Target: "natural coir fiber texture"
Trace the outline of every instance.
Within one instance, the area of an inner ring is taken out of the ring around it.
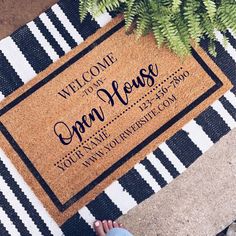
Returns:
[[[232,86],[232,73],[221,67],[224,73],[217,66],[222,55],[229,59],[227,66],[234,63],[218,43],[219,54],[214,63],[201,48],[192,49],[192,55],[184,60],[177,57],[166,49],[157,49],[153,37],[149,35],[137,41],[134,35],[126,35],[122,18],[118,17],[89,37],[99,26],[95,21],[88,19],[82,25],[76,21],[74,10],[70,8],[67,2],[60,2],[32,22],[1,42],[3,68],[1,72],[6,78],[12,75],[12,83],[5,81],[2,92],[9,97],[1,103],[1,146],[8,157],[2,152],[3,185],[17,192],[17,186],[12,187],[16,181],[21,181],[18,185],[24,184],[20,191],[21,197],[20,204],[27,207],[28,215],[35,211],[43,211],[42,203],[50,215],[36,215],[32,223],[37,225],[41,222],[40,231],[49,229],[60,231],[56,224],[60,225],[66,235],[93,235],[90,225],[95,218],[110,218],[114,219],[162,188],[186,168],[224,134],[235,125],[234,94],[228,91]],[[54,14],[68,18],[66,30],[61,28]],[[42,34],[50,46],[40,50],[30,50],[39,47]],[[105,14],[102,19],[96,19],[101,26],[111,19],[110,14]],[[15,92],[10,93],[22,84],[21,80],[30,79],[37,76]],[[15,58],[6,50],[7,46],[15,49]],[[57,38],[58,48],[53,43],[50,34]],[[55,223],[46,223],[45,217],[52,217]],[[59,34],[55,35],[52,29],[55,25]],[[16,173],[21,175],[24,179],[17,180]],[[69,51],[72,47],[76,47],[58,60],[59,57]],[[29,185],[34,193],[26,191]],[[8,199],[7,194],[3,194],[2,199]],[[31,204],[37,200],[40,204]],[[25,36],[30,41],[22,40]],[[35,194],[32,198],[27,194]]]

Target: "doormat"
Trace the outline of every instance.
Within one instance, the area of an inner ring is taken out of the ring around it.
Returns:
[[[4,95],[9,95],[1,104],[1,145],[8,157],[1,153],[1,172],[4,189],[2,198],[10,203],[4,211],[16,225],[16,230],[29,231],[33,228],[23,223],[25,219],[13,205],[6,190],[11,191],[29,216],[32,222],[41,233],[46,232],[58,236],[61,228],[65,235],[93,235],[91,224],[96,219],[110,218],[114,219],[158,191],[177,176],[223,135],[235,126],[235,100],[234,89],[221,97],[231,86],[226,76],[234,83],[233,77],[235,62],[232,58],[234,51],[226,52],[218,42],[217,46],[218,56],[214,61],[224,71],[226,77],[201,49],[192,49],[192,57],[182,62],[166,50],[156,48],[151,35],[136,42],[133,35],[125,36],[123,20],[117,18],[97,32],[60,60],[49,66],[54,61],[92,34],[100,27],[112,18],[108,13],[93,21],[90,16],[83,24],[79,23],[77,12],[70,1],[61,1],[32,22],[1,42],[1,77],[4,78],[1,90]],[[12,91],[46,68],[37,77],[10,95]],[[23,65],[19,65],[6,46],[10,47]],[[20,224],[8,208],[21,215]],[[25,44],[41,49],[36,51],[26,48]],[[62,29],[62,17],[68,26]],[[235,40],[232,36],[229,46],[234,45]],[[68,31],[74,42],[68,39]],[[203,49],[207,42],[203,41]],[[60,225],[60,229],[53,219]]]
[[[155,41],[152,35],[143,38],[137,43],[134,33],[129,36],[125,34],[124,20],[118,17],[64,57],[41,73],[29,83],[22,87],[2,102],[1,111],[1,145],[14,164],[56,221],[61,225],[79,209],[91,201],[109,185],[129,170],[162,142],[175,133],[186,123],[201,112],[232,87],[231,83],[202,50],[192,49],[192,56],[183,61],[175,55],[165,49],[157,49]]]

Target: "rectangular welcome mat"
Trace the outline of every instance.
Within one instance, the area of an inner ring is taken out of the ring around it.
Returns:
[[[93,235],[91,224],[96,219],[110,218],[114,219],[159,190],[177,176],[223,135],[235,126],[235,102],[234,87],[231,93],[233,73],[235,50],[232,46],[236,42],[231,33],[230,43],[227,47],[229,54],[217,43],[218,57],[211,60],[202,49],[192,49],[192,56],[183,61],[165,49],[157,49],[154,40],[151,35],[136,41],[134,35],[126,35],[123,21],[119,16],[95,33],[98,28],[112,19],[108,13],[93,21],[89,16],[82,25],[78,19],[78,13],[72,7],[75,2],[61,1],[11,36],[1,41],[1,90],[8,98],[1,103],[1,147],[5,150],[1,154],[1,198],[6,204],[0,210],[16,224],[16,230],[31,233],[37,231],[44,235],[61,235],[59,224],[66,235]],[[15,209],[9,194],[13,194],[16,200],[25,212],[24,216]],[[39,72],[38,76],[13,93],[22,83],[34,77]],[[26,215],[30,218],[33,226],[29,227],[24,222]],[[2,230],[6,230],[6,222],[2,218]],[[60,57],[78,44],[79,45],[63,57]],[[222,63],[221,58],[228,59],[228,64]],[[202,41],[202,47],[206,46],[207,41]],[[59,57],[62,58],[53,64]]]
[[[124,174],[162,142],[172,135],[188,121],[194,117],[232,87],[230,82],[202,50],[192,49],[192,56],[183,61],[166,49],[157,49],[153,36],[147,36],[136,42],[134,34],[126,36],[123,20],[116,18],[110,23],[45,71],[36,78],[13,94],[1,104],[1,130],[2,134],[1,145],[26,180],[57,222],[61,224],[100,193],[110,184]]]

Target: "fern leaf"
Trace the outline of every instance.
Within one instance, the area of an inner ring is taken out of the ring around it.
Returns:
[[[180,6],[182,2],[182,0],[173,0],[172,5],[172,11],[175,12],[179,12],[180,10]]]
[[[119,0],[102,0],[98,2],[98,10],[101,12],[105,12],[106,10],[111,11],[115,10],[116,8],[120,7],[121,1]]]
[[[79,5],[80,20],[83,21],[85,18],[88,12],[89,5],[89,1],[84,0],[80,0]]]
[[[183,14],[188,26],[188,30],[191,38],[197,42],[199,42],[203,32],[202,31],[202,27],[201,29],[200,22],[201,22],[199,14],[196,14],[197,11],[200,6],[199,2],[194,0],[187,0],[184,8],[184,12]]]
[[[131,25],[134,20],[135,17],[137,12],[137,5],[135,5],[135,0],[127,0],[126,2],[127,6],[124,12],[124,16],[126,23],[126,27],[127,29],[130,28]]]
[[[206,37],[209,39],[209,50],[212,55],[216,55],[215,44],[215,31],[220,31],[224,35],[229,27],[236,35],[236,0],[80,0],[79,5],[80,19],[83,20],[89,11],[94,16],[95,16],[106,11],[123,11],[127,30],[132,26],[136,27],[136,35],[139,37],[148,33],[153,32],[155,38],[158,46],[166,45],[173,51],[179,55],[186,55],[190,53],[191,49],[191,42],[199,43],[201,38]],[[227,42],[227,38],[224,38],[224,42]]]
[[[216,11],[216,5],[214,1],[212,0],[203,0],[203,2],[206,8],[207,12],[208,15],[211,21],[213,21],[215,17]]]
[[[220,6],[218,12],[218,16],[221,21],[226,27],[231,28],[235,33],[236,31],[236,22],[235,24],[236,18],[236,3],[233,3],[233,1],[226,1],[225,0],[226,4]]]
[[[146,34],[151,28],[152,19],[151,18],[151,12],[149,11],[150,7],[149,4],[144,1],[142,1],[138,6],[139,12],[138,10],[137,23],[137,28],[136,32],[138,39],[141,36]]]

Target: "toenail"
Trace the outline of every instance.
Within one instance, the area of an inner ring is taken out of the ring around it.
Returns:
[[[120,226],[123,226],[123,224],[120,224]]]
[[[96,223],[95,221],[95,226],[98,227],[100,226],[98,225],[100,225],[98,221]]]
[[[106,222],[104,219],[103,223],[105,224]]]
[[[115,220],[113,223],[116,224]]]
[[[112,223],[112,221],[110,220],[107,222]]]

